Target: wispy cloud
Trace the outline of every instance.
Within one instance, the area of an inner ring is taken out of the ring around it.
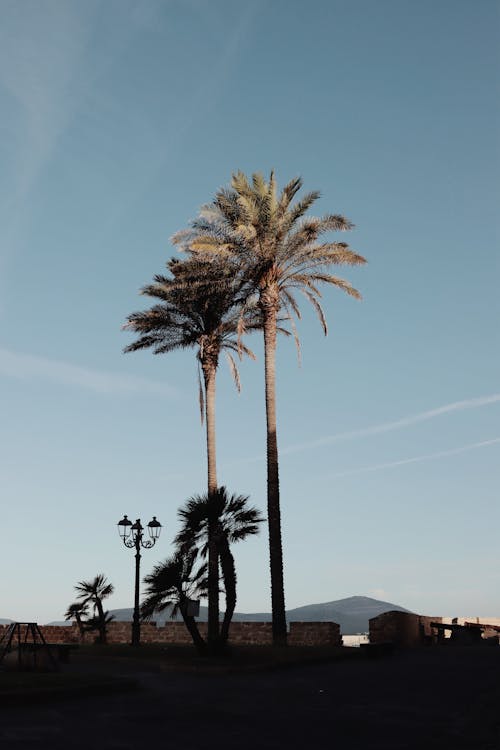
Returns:
[[[140,393],[153,394],[170,397],[178,396],[178,391],[167,384],[140,377],[118,373],[103,372],[98,370],[79,366],[65,362],[8,350],[0,348],[0,374],[20,380],[43,380],[67,386],[78,387],[104,394],[112,394],[125,395],[133,393]]]
[[[76,98],[73,92],[72,77],[80,61],[89,33],[89,21],[97,7],[95,0],[81,7],[59,1],[42,4],[31,1],[21,4],[11,3],[5,10],[0,31],[0,89],[8,93],[12,120],[7,122],[6,131],[10,136],[12,160],[8,213],[15,220],[24,200],[56,147],[71,115]]]
[[[437,459],[439,458],[457,455],[472,450],[500,443],[500,436],[492,439],[471,444],[454,449],[421,455],[396,461],[383,463],[357,468],[328,475],[328,478],[337,478],[388,469],[408,464]]]
[[[404,417],[398,420],[380,423],[380,424],[345,432],[324,436],[318,439],[289,446],[280,451],[281,455],[290,454],[344,440],[367,437],[392,431],[430,420],[443,415],[478,408],[500,402],[500,392],[490,395],[453,402],[433,409]]]

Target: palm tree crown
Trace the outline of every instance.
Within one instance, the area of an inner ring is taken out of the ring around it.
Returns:
[[[355,225],[339,214],[329,214],[321,218],[304,216],[321,194],[317,191],[308,192],[299,202],[291,203],[303,184],[300,178],[292,179],[278,196],[276,180],[272,171],[268,182],[258,173],[253,175],[252,182],[241,171],[232,176],[231,189],[221,189],[212,204],[203,207],[199,217],[193,221],[190,229],[178,232],[172,240],[183,249],[199,255],[215,254],[225,261],[245,282],[244,289],[256,292],[259,296],[260,305],[272,304],[300,318],[300,312],[295,295],[298,290],[312,303],[327,334],[327,323],[320,303],[321,293],[317,284],[324,283],[334,285],[357,299],[362,295],[347,281],[327,271],[331,266],[363,264],[367,261],[344,242],[324,242],[319,239],[328,232],[350,230]]]
[[[113,585],[107,581],[105,574],[98,574],[92,581],[81,581],[75,586],[75,590],[79,592],[78,598],[81,599],[83,604],[89,603],[90,602],[95,603],[99,600],[101,601],[109,596],[113,593],[114,589]]]
[[[225,487],[219,487],[216,492],[212,494],[196,495],[187,500],[184,507],[179,509],[178,514],[182,527],[175,540],[176,544],[181,547],[198,548],[202,556],[207,555],[207,531],[209,523],[213,522],[218,525],[218,533],[226,538],[229,544],[233,544],[259,532],[259,524],[265,521],[258,509],[248,505],[248,496],[229,494]]]
[[[75,619],[77,620],[88,615],[88,604],[81,602],[77,602],[68,606],[68,607],[64,615],[65,620],[68,621]]]
[[[88,604],[80,601],[81,602],[76,602],[69,605],[64,615],[65,620],[68,621],[75,620],[80,634],[80,638],[83,639],[86,628],[88,628],[88,622],[83,618],[87,618],[88,614]]]
[[[152,618],[156,612],[161,612],[169,608],[172,618],[180,612],[196,647],[202,653],[205,649],[205,644],[200,634],[195,619],[189,614],[188,605],[190,600],[206,595],[207,585],[206,573],[207,569],[206,564],[201,565],[195,572],[194,565],[197,555],[195,550],[179,549],[173,556],[155,566],[151,574],[147,575],[144,580],[147,586],[146,596],[141,605],[141,617],[147,620]]]
[[[144,581],[147,586],[146,596],[141,605],[141,617],[147,620],[152,618],[155,613],[159,613],[169,609],[172,618],[178,613],[190,599],[195,599],[206,594],[206,565],[200,566],[198,570],[194,572],[194,565],[197,556],[195,551],[178,550],[174,555],[163,562],[156,565],[151,573],[144,577]]]
[[[216,260],[192,258],[186,261],[171,259],[167,265],[171,275],[155,275],[153,284],[147,285],[141,290],[142,294],[160,300],[152,309],[134,313],[128,316],[124,329],[138,333],[140,338],[123,349],[128,352],[151,347],[154,354],[163,354],[179,349],[196,348],[198,359],[204,372],[218,366],[220,352],[225,351],[238,391],[240,386],[238,369],[233,355],[244,353],[253,358],[253,354],[241,341],[241,335],[247,327],[255,328],[257,324],[255,309],[247,305],[245,318],[241,320],[242,289],[228,269],[227,265]]]
[[[229,494],[225,487],[219,487],[216,492],[191,497],[178,514],[183,525],[175,540],[180,549],[197,551],[205,558],[209,549],[209,536],[213,536],[220,560],[226,599],[226,608],[220,634],[220,641],[223,646],[228,638],[230,625],[236,604],[236,570],[230,545],[242,540],[259,532],[259,524],[265,520],[258,509],[248,505],[248,496]]]
[[[102,604],[102,600],[108,597],[113,593],[114,589],[113,585],[109,582],[103,574],[98,574],[92,581],[81,581],[74,587],[78,593],[78,597],[84,606],[92,602],[95,615],[90,622],[92,627],[98,630],[101,643],[106,643],[106,626],[114,616],[108,616],[108,612],[105,612]]]

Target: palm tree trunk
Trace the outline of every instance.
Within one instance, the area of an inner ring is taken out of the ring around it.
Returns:
[[[106,644],[107,642],[106,624],[105,619],[105,614],[103,608],[101,599],[99,597],[95,597],[95,602],[98,612],[98,619],[99,641],[102,644]]]
[[[194,644],[199,654],[202,655],[206,653],[206,646],[205,642],[200,634],[196,621],[192,616],[187,615],[187,601],[180,604],[179,608],[185,625],[192,638]]]
[[[217,361],[207,357],[202,363],[205,387],[205,407],[207,448],[208,494],[211,495],[217,491],[216,456],[215,423],[215,402]],[[215,649],[219,638],[219,565],[216,538],[216,524],[209,522],[208,529],[208,640],[210,649]]]
[[[287,636],[284,591],[279,482],[279,474],[276,417],[275,376],[275,364],[278,302],[276,290],[265,289],[261,295],[260,304],[264,318],[265,385],[266,416],[267,428],[267,500],[271,586],[273,645],[286,645]]]
[[[84,639],[84,624],[83,624],[81,616],[79,612],[75,612],[75,617],[77,624],[80,636],[81,643]]]
[[[216,369],[217,365],[211,362],[203,364],[204,379],[205,385],[205,408],[206,426],[207,458],[208,492],[213,494],[217,489],[216,452],[215,412],[216,376]]]
[[[229,635],[229,629],[236,605],[236,573],[235,569],[234,558],[230,550],[229,543],[225,535],[219,544],[221,566],[224,583],[226,603],[226,608],[223,621],[221,628],[220,638],[222,643],[226,645]]]

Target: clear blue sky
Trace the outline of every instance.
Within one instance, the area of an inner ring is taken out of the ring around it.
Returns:
[[[169,240],[235,171],[276,170],[281,184],[300,173],[307,189],[322,190],[317,212],[342,212],[357,225],[349,243],[369,259],[369,266],[344,273],[364,294],[363,303],[324,290],[330,332],[326,340],[305,301],[300,329],[304,363],[298,369],[293,344],[280,340],[278,360],[278,413],[287,607],[363,594],[385,599],[426,614],[500,615],[499,492],[500,427],[499,282],[499,5],[494,0],[259,0],[85,0],[2,0],[0,7],[0,322],[0,437],[2,513],[0,617],[45,621],[59,618],[74,597],[73,584],[103,571],[116,587],[110,608],[132,604],[133,555],[119,541],[115,524],[124,513],[148,521],[155,513],[165,526],[159,545],[144,554],[144,572],[169,553],[181,501],[205,488],[204,436],[199,420],[194,353],[185,352],[165,357],[121,353],[131,337],[120,329],[127,314],[146,305],[137,293],[175,252]],[[259,361],[242,366],[243,393],[238,396],[222,363],[218,391],[218,479],[265,510],[265,433],[261,344],[254,340]],[[240,611],[270,610],[266,531],[236,548]]]

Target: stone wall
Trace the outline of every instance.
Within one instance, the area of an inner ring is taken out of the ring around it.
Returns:
[[[342,646],[342,637],[340,631],[340,627],[337,623],[329,622],[291,622],[288,640],[289,645],[319,646],[323,645]]]
[[[370,643],[392,643],[398,646],[414,646],[435,640],[433,631],[430,626],[430,622],[442,622],[442,617],[431,617],[397,611],[389,611],[369,620]]]
[[[443,617],[434,617],[395,611],[389,611],[369,620],[370,636],[370,643],[381,643],[390,642],[400,646],[413,646],[437,642],[437,632],[435,628],[431,628],[430,622],[444,623],[448,624],[455,622],[463,626],[466,622],[487,625],[500,626],[500,618],[459,617],[455,618]],[[498,632],[486,627],[482,638],[498,636]],[[446,631],[445,637],[450,638],[450,631]]]
[[[291,622],[288,641],[290,645],[318,646],[329,645],[342,645],[339,625],[331,622]],[[141,623],[141,643],[178,644],[189,644],[193,642],[183,622],[171,621],[160,627],[153,623]],[[272,643],[272,627],[270,622],[233,622],[230,627],[229,643],[247,645],[268,645]],[[41,626],[40,629],[47,643],[81,643],[80,635],[76,623],[69,626]],[[113,644],[124,644],[131,642],[131,622],[111,622],[108,626],[108,643]],[[202,637],[206,637],[208,624],[201,621],[198,625]],[[94,632],[85,635],[84,642],[91,644],[96,636]],[[9,626],[0,626],[0,639]]]

